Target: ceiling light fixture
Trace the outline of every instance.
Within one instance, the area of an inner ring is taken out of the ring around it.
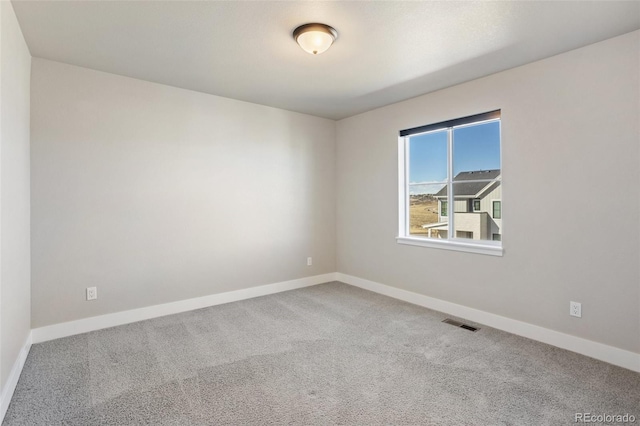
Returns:
[[[327,25],[319,23],[309,23],[297,27],[293,32],[293,37],[303,50],[314,55],[322,53],[330,47],[337,37],[337,31],[333,28]]]

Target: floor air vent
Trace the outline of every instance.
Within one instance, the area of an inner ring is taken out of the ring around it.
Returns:
[[[479,328],[474,327],[451,319],[446,319],[442,321],[442,322],[458,327],[474,332],[476,332]]]

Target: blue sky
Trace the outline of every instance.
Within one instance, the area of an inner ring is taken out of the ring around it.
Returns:
[[[487,123],[453,129],[453,175],[466,171],[500,169],[500,128],[498,120]],[[447,177],[447,130],[410,137],[410,152],[409,179],[410,183],[444,182]],[[412,188],[411,193],[429,193],[437,191],[443,185],[421,185],[422,190],[414,191],[419,188]]]

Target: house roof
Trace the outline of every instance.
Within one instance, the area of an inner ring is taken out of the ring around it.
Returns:
[[[482,191],[489,186],[496,186],[500,183],[490,182],[474,182],[477,180],[493,180],[500,176],[500,169],[495,169],[491,170],[485,170],[461,172],[453,178],[455,197],[477,198]],[[447,188],[445,185],[439,192],[435,194],[435,197],[446,197],[447,193]]]

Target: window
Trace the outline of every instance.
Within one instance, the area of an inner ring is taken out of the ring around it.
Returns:
[[[399,243],[497,255],[502,255],[502,210],[501,206],[502,192],[500,110],[400,131],[399,143],[399,233],[397,239]]]
[[[494,219],[501,219],[501,201],[497,200],[499,201],[493,201],[493,213],[492,215]]]

